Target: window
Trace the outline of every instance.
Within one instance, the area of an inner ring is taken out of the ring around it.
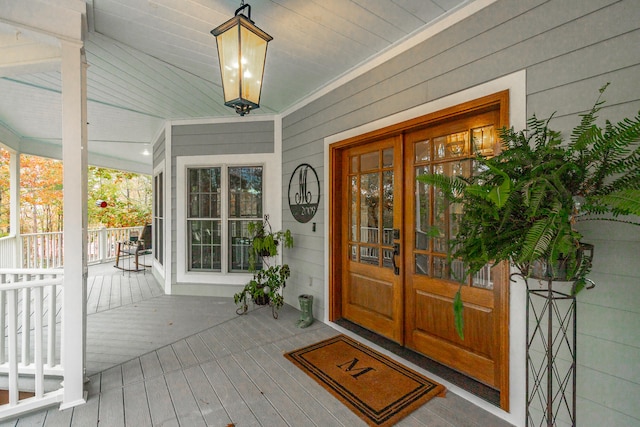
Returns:
[[[249,222],[261,220],[263,213],[263,166],[233,166],[225,167],[217,166],[215,167],[198,167],[188,168],[186,173],[188,182],[187,207],[187,270],[191,272],[248,272],[249,238],[247,227]],[[223,248],[224,235],[226,235],[227,244]]]
[[[154,174],[153,189],[154,200],[153,213],[153,230],[154,232],[152,241],[153,241],[152,247],[154,252],[154,258],[159,264],[163,265],[164,231],[164,171]]]
[[[250,221],[261,221],[263,214],[262,191],[262,167],[230,167],[228,171],[229,179],[229,235],[231,251],[229,262],[229,271],[248,271],[249,246],[250,242],[247,226]]]

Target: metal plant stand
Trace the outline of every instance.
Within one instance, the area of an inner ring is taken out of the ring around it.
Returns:
[[[534,265],[532,271],[533,275],[544,279],[524,278],[527,288],[527,307],[526,311],[527,333],[527,361],[526,392],[527,410],[526,423],[527,427],[540,426],[555,427],[559,422],[576,427],[576,372],[577,308],[576,303],[577,285],[581,276],[586,289],[592,289],[596,284],[585,276],[590,270],[592,264],[594,245],[581,243],[577,261],[579,267],[570,277],[566,263],[559,262],[552,268],[549,263],[539,262]]]
[[[576,399],[576,299],[573,292],[567,293],[555,290],[553,280],[542,281],[534,280],[538,286],[529,283],[530,279],[525,279],[527,286],[527,374],[526,378],[527,398],[527,426],[555,426],[559,419],[575,427]]]

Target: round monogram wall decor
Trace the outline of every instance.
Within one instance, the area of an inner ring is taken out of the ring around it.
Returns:
[[[288,196],[289,206],[293,216],[298,222],[305,223],[310,221],[314,216],[318,209],[320,197],[320,184],[317,173],[311,165],[305,163],[297,166],[291,176],[288,189]]]

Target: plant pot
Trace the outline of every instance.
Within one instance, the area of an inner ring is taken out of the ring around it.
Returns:
[[[256,298],[253,298],[253,302],[257,305],[262,305],[260,306],[267,305],[268,305],[270,301],[268,293],[263,295]]]
[[[257,255],[259,255],[261,257],[270,257],[271,255],[269,249],[263,249],[259,251],[258,250]],[[276,248],[278,247],[279,243],[278,241],[273,242],[275,243]]]
[[[583,272],[587,271],[591,266],[593,255],[594,246],[591,244],[581,243],[577,253],[576,265],[580,267],[568,278],[567,266],[568,262],[566,259],[560,260],[553,266],[545,260],[540,260],[536,261],[532,264],[529,276],[534,279],[560,281],[572,281],[582,276]]]

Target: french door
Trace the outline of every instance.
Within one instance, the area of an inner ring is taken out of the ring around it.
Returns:
[[[344,218],[347,224],[344,240],[344,269],[342,301],[344,317],[402,344],[403,338],[403,282],[398,254],[400,246],[400,231],[402,224],[402,205],[394,199],[402,190],[402,146],[400,137],[392,137],[344,151],[343,160],[346,170],[343,197],[341,202],[345,212],[350,212]]]
[[[332,283],[332,308],[333,318],[344,318],[412,349],[501,391],[508,387],[508,290],[506,266],[487,267],[472,278],[464,278],[464,266],[460,260],[447,261],[447,240],[456,233],[456,219],[462,207],[448,203],[440,189],[417,182],[416,177],[424,173],[470,176],[477,168],[474,158],[477,152],[490,155],[498,149],[496,132],[505,122],[499,101],[474,103],[475,108],[462,108],[460,114],[448,114],[443,118],[432,117],[428,122],[347,141],[332,154],[332,177],[339,195],[331,200],[332,232],[338,232],[338,243],[332,243],[332,273],[341,279]],[[452,306],[454,294],[461,288],[464,303],[465,335],[462,340],[455,331]],[[501,407],[507,407],[506,392],[504,398]]]

